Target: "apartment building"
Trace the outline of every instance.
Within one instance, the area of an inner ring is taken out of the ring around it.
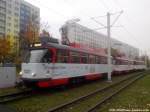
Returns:
[[[40,17],[40,9],[23,0],[0,0],[0,37],[6,36],[7,35],[11,35],[15,37],[19,36],[20,32],[25,32],[27,29],[27,24],[32,23],[32,25],[36,26],[37,29],[35,30],[39,31]]]
[[[4,36],[5,35],[6,25],[5,26],[6,20],[6,1],[4,0],[0,0],[0,37]]]
[[[20,32],[22,33],[27,32],[29,26],[32,26],[32,29],[30,29],[35,31],[33,32],[39,32],[40,22],[40,9],[37,7],[36,7],[29,3],[23,0],[21,0],[20,9]]]

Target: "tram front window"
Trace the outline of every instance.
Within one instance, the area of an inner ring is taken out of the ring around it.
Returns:
[[[48,50],[44,49],[40,50],[31,50],[30,55],[30,61],[28,62],[33,63],[40,63],[42,58]]]
[[[33,63],[51,63],[52,62],[53,52],[47,49],[44,49],[40,50],[31,50],[30,55],[30,61],[28,62]]]
[[[49,50],[47,50],[47,51],[43,56],[41,60],[41,63],[51,63],[52,62],[53,52]]]

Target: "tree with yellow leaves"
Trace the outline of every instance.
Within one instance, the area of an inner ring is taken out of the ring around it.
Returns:
[[[0,37],[0,63],[4,63],[5,58],[9,56],[11,49],[10,40],[7,38]]]

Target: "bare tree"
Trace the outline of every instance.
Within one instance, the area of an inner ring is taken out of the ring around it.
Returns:
[[[49,32],[50,28],[50,26],[48,22],[42,21],[40,23],[40,33],[44,32],[43,31],[43,30],[47,32]]]

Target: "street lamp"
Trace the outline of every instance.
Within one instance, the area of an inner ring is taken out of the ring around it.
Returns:
[[[79,22],[81,20],[79,18],[75,18],[75,19],[68,20],[67,23],[72,23]]]

